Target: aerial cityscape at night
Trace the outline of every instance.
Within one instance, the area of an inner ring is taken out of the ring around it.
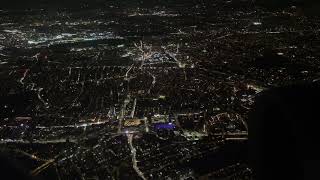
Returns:
[[[320,17],[305,15],[300,8],[292,5],[274,9],[265,7],[248,0],[122,0],[101,0],[94,3],[80,2],[76,4],[68,3],[52,6],[45,1],[21,5],[17,8],[7,7],[0,7],[0,151],[9,154],[10,158],[22,162],[27,174],[37,178],[62,180],[77,179],[81,180],[158,179],[178,180],[207,179],[252,179],[252,170],[248,163],[247,150],[248,129],[247,118],[255,98],[264,90],[286,84],[303,81],[311,82],[319,80],[320,54]]]

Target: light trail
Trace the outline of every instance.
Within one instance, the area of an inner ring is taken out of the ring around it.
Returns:
[[[23,82],[27,75],[30,70],[31,69],[26,69],[24,73],[23,72],[23,76],[19,81],[23,86],[24,84],[24,82]]]
[[[43,103],[46,108],[48,108],[49,107],[47,102],[43,100],[43,98],[41,96],[41,91],[44,89],[42,88],[38,88],[38,92],[37,95],[39,100]]]
[[[137,165],[136,152],[136,150],[133,146],[132,142],[133,136],[133,134],[129,133],[127,133],[128,141],[130,147],[132,158],[133,168],[137,173],[143,180],[147,180],[146,179],[143,173],[139,168]]]

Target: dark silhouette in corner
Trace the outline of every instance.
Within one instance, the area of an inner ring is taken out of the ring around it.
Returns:
[[[320,150],[319,142],[320,100],[320,87],[319,83],[311,83],[309,84],[300,84],[277,88],[263,92],[257,99],[254,107],[250,115],[249,122],[249,154],[251,166],[255,175],[255,179],[316,179],[320,179],[320,168],[319,164],[320,160],[319,156]]]
[[[35,178],[33,178],[28,174],[24,172],[24,167],[18,162],[7,157],[10,157],[5,153],[1,153],[0,158],[0,170],[1,174],[0,179],[3,180],[35,180]]]

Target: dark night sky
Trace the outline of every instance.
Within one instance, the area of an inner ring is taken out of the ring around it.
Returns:
[[[40,9],[44,9],[50,12],[54,12],[60,9],[65,9],[63,8],[72,9],[83,9],[81,8],[89,9],[93,9],[100,8],[108,6],[114,6],[123,8],[132,7],[142,7],[142,6],[146,8],[153,7],[156,5],[167,6],[174,6],[178,4],[182,5],[187,4],[197,4],[201,3],[208,4],[218,1],[227,1],[225,0],[1,0],[0,10],[9,10]],[[256,5],[271,9],[283,8],[287,7],[296,6],[301,9],[301,12],[306,15],[320,15],[320,0],[232,0],[242,2],[248,1],[252,1]]]

